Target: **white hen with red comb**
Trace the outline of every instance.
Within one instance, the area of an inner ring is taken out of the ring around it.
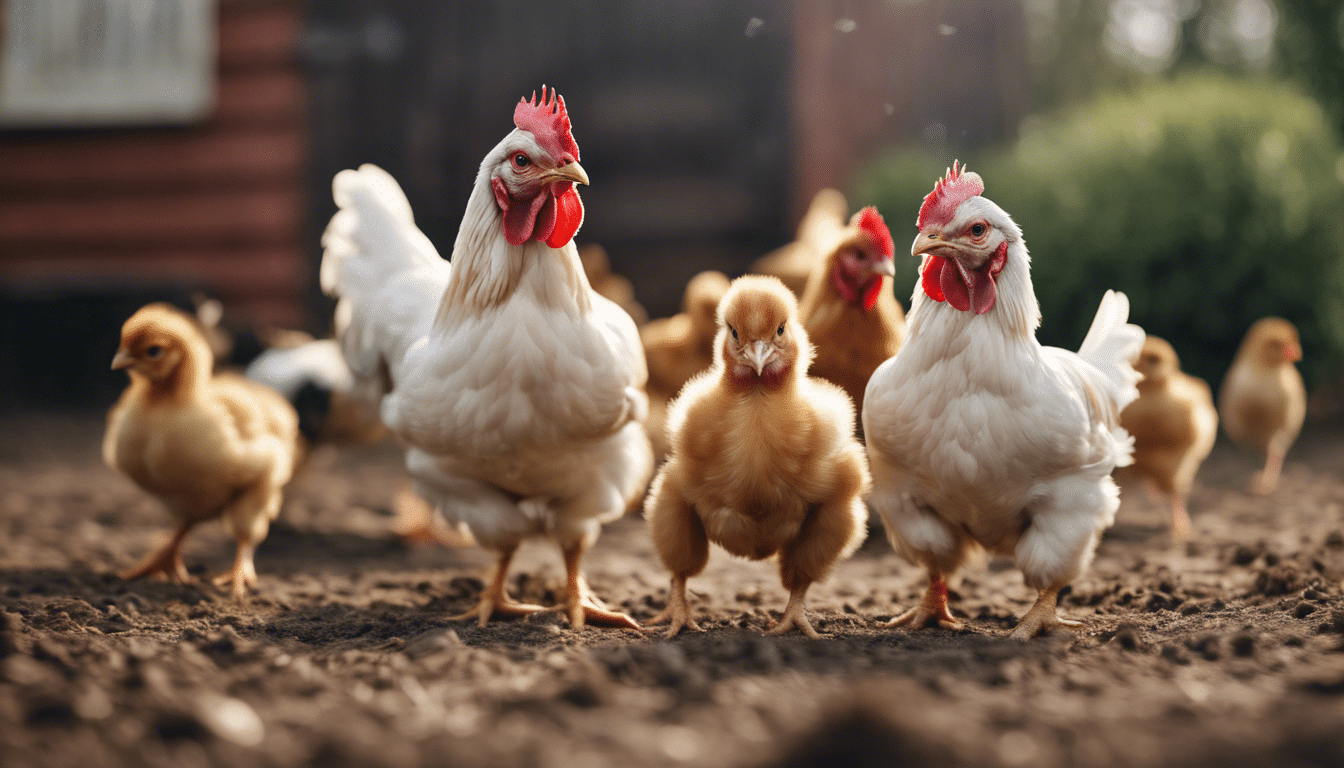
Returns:
[[[862,416],[874,481],[870,502],[883,517],[893,547],[929,571],[930,587],[921,605],[894,619],[893,626],[961,626],[948,610],[945,581],[979,547],[1014,557],[1028,585],[1040,591],[1039,599],[1012,634],[1021,640],[1068,623],[1056,615],[1057,592],[1086,568],[1101,532],[1112,523],[1119,501],[1111,470],[1129,463],[1133,442],[1119,424],[1119,412],[1137,396],[1137,375],[1129,364],[1144,340],[1142,329],[1128,323],[1128,299],[1108,290],[1079,353],[1041,346],[1034,336],[1040,317],[1021,231],[1006,212],[984,197],[980,177],[954,166],[921,207],[913,255],[924,257],[920,281],[914,292],[905,343],[869,380]]]
[[[324,235],[323,287],[339,298],[336,325],[354,375],[382,385],[381,420],[408,445],[407,466],[418,490],[453,522],[465,522],[478,542],[498,553],[497,571],[471,615],[484,624],[492,615],[521,616],[541,608],[509,602],[503,585],[509,562],[522,538],[545,534],[562,549],[568,574],[564,605],[571,621],[636,626],[628,616],[609,611],[589,592],[580,570],[582,556],[598,535],[600,524],[619,516],[639,498],[652,472],[652,452],[640,423],[647,413],[645,360],[631,316],[590,288],[572,240],[584,212],[574,184],[587,184],[562,98],[543,90],[543,99],[518,104],[514,129],[483,159],[453,250],[451,270],[413,223],[409,204],[394,179],[373,165],[339,173],[333,184],[339,210]]]

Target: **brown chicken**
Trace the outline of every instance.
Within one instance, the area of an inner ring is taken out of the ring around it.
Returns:
[[[652,321],[642,327],[640,333],[648,367],[649,414],[645,425],[657,456],[666,455],[669,447],[665,426],[668,403],[693,376],[710,367],[713,362],[713,344],[717,328],[716,314],[720,301],[728,289],[729,280],[722,272],[706,271],[695,275],[688,284],[683,295],[683,311],[672,317]]]
[[[795,240],[763,256],[751,265],[751,273],[775,276],[797,295],[801,295],[818,262],[833,248],[840,230],[844,228],[848,210],[848,202],[842,193],[834,189],[825,188],[815,194],[797,229]]]
[[[298,419],[292,406],[276,391],[231,374],[211,375],[213,356],[203,333],[191,318],[166,304],[151,304],[136,312],[123,326],[120,346],[112,362],[112,369],[128,369],[130,384],[110,413],[102,450],[108,465],[121,471],[163,503],[178,524],[170,541],[137,567],[120,574],[127,579],[159,574],[177,583],[189,579],[179,551],[184,538],[197,524],[221,517],[238,542],[234,566],[215,583],[229,585],[235,599],[257,583],[252,554],[280,510],[283,486],[290,480],[299,459]]]
[[[810,373],[842,386],[854,401],[857,412],[861,412],[865,389],[870,378],[879,365],[896,354],[906,334],[905,315],[893,292],[890,279],[894,274],[894,244],[888,229],[878,211],[870,205],[854,215],[847,225],[834,231],[829,251],[816,265],[802,295],[799,311],[802,322],[817,349]]]
[[[1252,325],[1242,343],[1219,392],[1219,411],[1226,433],[1238,444],[1263,452],[1266,456],[1264,468],[1252,478],[1249,489],[1254,494],[1268,494],[1276,488],[1285,455],[1302,428],[1306,410],[1306,394],[1303,380],[1294,363],[1303,357],[1297,329],[1288,321],[1277,317],[1266,317]]]
[[[1140,396],[1121,412],[1121,426],[1134,437],[1135,444],[1132,467],[1124,470],[1133,476],[1142,477],[1168,498],[1172,519],[1172,537],[1179,541],[1188,540],[1191,526],[1187,508],[1187,500],[1197,471],[1212,449],[1216,438],[1218,419],[1210,388],[1203,380],[1181,372],[1175,350],[1163,339],[1148,335],[1133,367],[1144,377],[1137,385]]]
[[[585,273],[594,291],[616,303],[629,314],[638,326],[646,324],[649,319],[646,309],[636,300],[633,285],[627,278],[611,271],[610,259],[605,249],[600,245],[591,243],[578,248],[579,257]]]
[[[656,549],[672,576],[667,607],[652,623],[669,622],[668,637],[687,627],[698,631],[686,599],[686,580],[705,568],[711,541],[734,555],[754,560],[778,558],[782,583],[791,593],[782,618],[769,632],[777,635],[795,626],[809,637],[818,637],[803,611],[808,586],[826,575],[835,562],[853,552],[865,537],[867,513],[862,498],[871,483],[863,450],[854,433],[853,405],[839,387],[806,375],[811,351],[806,332],[797,318],[796,298],[775,277],[747,276],[735,281],[720,306],[715,366],[689,382],[670,409],[669,422],[673,453],[654,480],[645,508]]]

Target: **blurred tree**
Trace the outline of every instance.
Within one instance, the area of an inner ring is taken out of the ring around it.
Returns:
[[[1337,0],[1291,0],[1278,3],[1280,16],[1276,50],[1280,60],[1280,67],[1284,74],[1304,84],[1321,103],[1337,131],[1344,136],[1344,5]]]

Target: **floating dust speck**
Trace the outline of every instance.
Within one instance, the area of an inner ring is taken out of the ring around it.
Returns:
[[[847,34],[851,33],[857,29],[858,24],[854,19],[843,17],[835,21],[834,29],[842,33]]]
[[[753,16],[747,23],[744,33],[746,37],[750,38],[756,36],[764,25],[764,20]]]

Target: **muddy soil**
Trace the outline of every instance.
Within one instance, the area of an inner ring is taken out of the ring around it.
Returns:
[[[101,415],[7,415],[0,420],[0,605],[0,764],[7,766],[494,766],[1063,766],[1344,765],[1344,426],[1313,426],[1290,455],[1281,490],[1265,499],[1242,492],[1255,460],[1221,443],[1205,466],[1191,504],[1196,536],[1186,547],[1170,544],[1164,509],[1131,490],[1092,567],[1062,600],[1063,613],[1087,625],[1021,645],[1003,638],[1032,597],[1009,562],[991,561],[953,586],[953,609],[970,620],[965,631],[884,629],[878,624],[917,600],[923,578],[877,535],[808,596],[815,625],[825,639],[762,636],[786,602],[772,565],[736,561],[716,551],[706,572],[690,582],[697,619],[707,631],[665,640],[658,634],[569,627],[553,613],[479,627],[447,618],[474,605],[488,560],[479,550],[406,545],[391,533],[390,501],[403,476],[393,447],[317,452],[289,494],[285,510],[257,555],[262,590],[243,605],[203,582],[185,586],[116,578],[166,535],[169,520],[154,502],[100,462]],[[662,607],[667,584],[640,519],[631,516],[609,526],[587,562],[591,585],[609,602],[645,620]],[[564,573],[554,550],[535,543],[516,559],[510,589],[530,602],[554,602]],[[185,557],[197,579],[228,568],[233,546],[216,525],[189,539]]]

